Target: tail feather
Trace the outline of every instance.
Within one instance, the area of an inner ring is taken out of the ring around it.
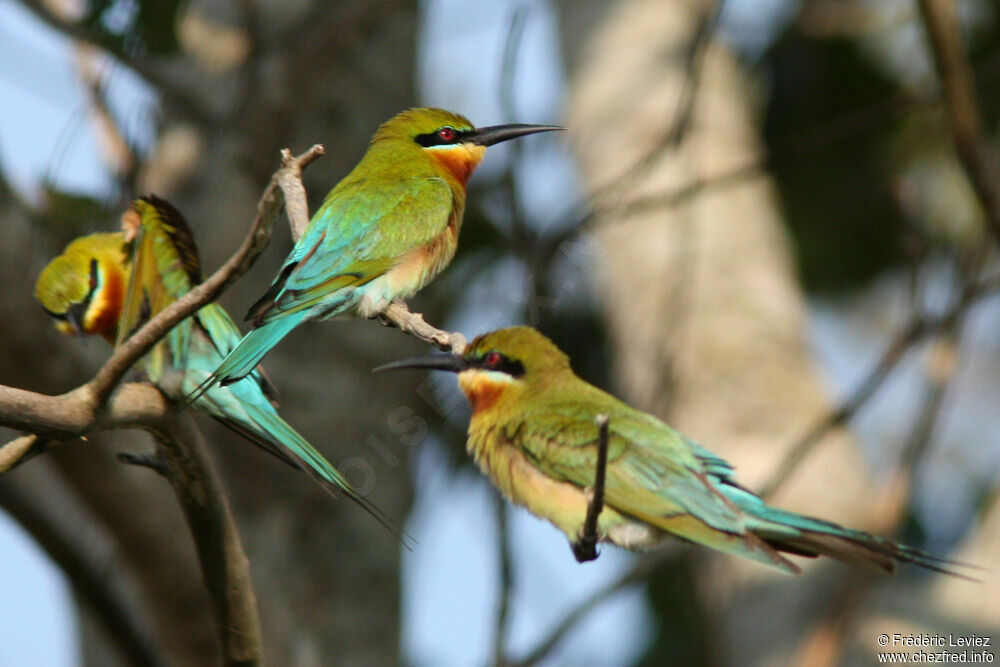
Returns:
[[[238,382],[254,371],[265,355],[293,329],[307,317],[304,311],[291,313],[286,317],[273,320],[248,332],[228,354],[219,366],[202,382],[184,398],[184,407],[188,407],[197,401],[216,383],[225,386]]]
[[[267,353],[293,329],[305,319],[307,312],[299,311],[282,318],[277,318],[249,331],[238,344],[226,357],[212,375],[223,385],[231,384],[241,379],[253,371]]]
[[[755,522],[750,524],[751,530],[763,540],[777,550],[807,556],[825,555],[850,564],[866,566],[888,573],[893,573],[899,563],[911,563],[927,569],[975,581],[976,580],[958,571],[957,567],[976,567],[966,564],[936,556],[920,549],[900,544],[892,540],[844,527],[832,522],[801,515],[769,506],[752,494],[745,492],[753,500],[749,502],[742,498],[736,502]]]
[[[802,571],[793,563],[781,555],[775,547],[751,532],[737,533],[724,531],[710,526],[691,514],[680,514],[672,516],[659,516],[634,511],[630,514],[677,537],[693,543],[700,544],[727,553],[748,558],[790,574],[798,574]]]
[[[334,497],[345,495],[360,506],[390,531],[399,536],[399,531],[379,508],[358,493],[343,475],[298,432],[280,417],[252,379],[247,379],[227,387],[211,388],[199,402],[199,406],[275,456],[308,474],[323,488]]]

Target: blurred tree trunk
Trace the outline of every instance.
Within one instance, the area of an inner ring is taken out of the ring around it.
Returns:
[[[210,1],[188,5],[177,26],[182,49],[172,56],[147,56],[142,63],[175,91],[163,92],[158,141],[138,172],[138,195],[153,192],[172,201],[188,218],[200,247],[206,275],[235,249],[252,220],[258,198],[286,146],[299,153],[313,143],[324,143],[328,154],[306,172],[306,186],[315,203],[357,161],[378,124],[412,102],[416,3],[347,1],[336,3],[225,3]],[[348,500],[334,501],[311,481],[210,420],[200,420],[226,486],[250,562],[264,629],[266,659],[275,665],[392,664],[399,662],[399,540]],[[368,369],[406,347],[405,337],[367,322],[302,327],[264,361],[271,378],[281,391],[282,415],[361,488],[371,489],[370,499],[401,527],[410,500],[403,432],[387,415],[412,399],[412,388],[403,382],[374,384]],[[63,453],[30,461],[24,468],[58,466],[63,490],[82,508],[105,544],[79,544],[80,550],[107,549],[117,554],[116,572],[135,581],[152,619],[159,654],[170,664],[214,664],[212,622],[196,562],[167,483],[148,470],[127,468],[94,451],[94,443],[73,443]],[[83,381],[109,352],[100,342],[60,338],[31,297],[31,284],[44,262],[57,253],[71,234],[61,228],[41,231],[6,199],[4,212],[6,243],[2,244],[0,304],[4,313],[24,313],[25,325],[0,329],[0,381],[55,394]],[[253,271],[222,299],[236,320],[266,288],[291,245],[286,225],[277,227],[273,243]],[[93,649],[85,636],[88,663],[109,665],[105,643]],[[141,452],[153,448],[146,435],[129,436]],[[52,350],[44,359],[36,358],[40,340]],[[96,229],[99,223],[83,222],[83,231]],[[43,497],[48,490],[32,486],[32,492]],[[76,361],[86,347],[87,364]]]
[[[615,182],[618,207],[594,221],[597,246],[597,281],[610,334],[619,391],[628,401],[663,418],[736,465],[741,482],[755,489],[775,470],[796,437],[831,406],[808,353],[805,301],[797,282],[773,188],[763,167],[716,186],[707,185],[682,203],[630,211],[629,203],[646,196],[669,193],[763,162],[757,127],[741,72],[723,45],[713,39],[702,59],[689,123],[677,145],[667,145],[638,172],[632,169],[671,132],[685,87],[701,59],[688,57],[699,18],[711,3],[627,0],[594,20],[589,39],[577,41],[568,124],[587,181],[595,192]],[[731,557],[716,558],[699,549],[695,554],[702,596],[714,625],[709,631],[715,658],[729,664],[738,655],[740,664],[770,663],[790,654],[825,595],[832,576],[843,576],[843,569],[807,567],[805,580],[787,577]],[[858,449],[845,433],[830,435],[772,501],[781,506],[864,528],[871,482]]]

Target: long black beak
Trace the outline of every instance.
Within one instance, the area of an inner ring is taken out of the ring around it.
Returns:
[[[489,146],[512,139],[531,134],[566,129],[557,126],[522,124],[507,124],[480,128],[465,134],[462,140],[485,146]]]
[[[76,335],[81,338],[85,337],[85,332],[83,326],[83,319],[85,308],[80,304],[72,304],[67,310],[63,317],[72,327]]]
[[[85,335],[80,318],[72,313],[68,313],[66,319],[72,327],[77,337],[83,338]]]
[[[421,357],[406,359],[393,362],[376,367],[372,372],[379,372],[403,369],[421,369],[441,370],[459,373],[469,367],[467,363],[461,356],[445,353],[434,353]]]

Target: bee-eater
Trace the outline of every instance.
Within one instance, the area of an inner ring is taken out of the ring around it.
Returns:
[[[127,232],[98,233],[76,239],[41,272],[34,296],[57,322],[57,328],[66,333],[99,334],[112,343],[131,334],[140,325],[201,282],[198,256],[189,227],[176,209],[162,199],[149,197],[136,200],[122,219]],[[328,491],[342,491],[385,523],[383,518],[316,449],[280,417],[268,397],[274,393],[256,369],[243,380],[226,387],[212,387],[196,400],[193,406],[224,423],[284,461],[307,472]],[[147,377],[172,399],[180,402],[199,385],[239,341],[240,331],[222,307],[212,302],[173,328],[141,362]]]
[[[483,158],[487,146],[529,134],[561,129],[553,126],[515,124],[476,128],[464,117],[441,109],[417,108],[402,112],[383,124],[376,132],[365,155],[352,171],[330,191],[296,244],[267,292],[250,309],[246,318],[253,328],[215,371],[213,379],[225,384],[238,380],[254,369],[267,352],[295,327],[306,320],[324,320],[339,316],[373,317],[383,311],[392,300],[409,298],[434,278],[454,258],[466,201],[466,181]]]
[[[593,497],[599,463],[600,425],[606,418],[603,494],[603,510],[597,515],[596,538],[629,549],[649,548],[669,535],[755,560],[788,573],[801,572],[782,552],[813,557],[824,554],[846,562],[870,564],[891,573],[898,562],[909,562],[946,573],[951,562],[880,537],[769,506],[735,480],[732,466],[653,416],[633,408],[575,376],[566,355],[537,330],[522,325],[478,336],[461,355],[439,354],[391,363],[376,369],[423,368],[457,372],[459,385],[472,407],[466,448],[504,496],[561,529],[576,551]]]

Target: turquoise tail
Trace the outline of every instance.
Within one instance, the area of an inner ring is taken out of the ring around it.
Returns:
[[[911,563],[927,569],[967,579],[974,579],[956,571],[954,567],[975,567],[939,557],[922,550],[897,543],[892,540],[844,527],[832,522],[805,516],[770,506],[753,494],[739,487],[726,484],[719,490],[748,515],[747,525],[753,533],[777,550],[809,557],[825,555],[848,563],[872,567],[888,573],[894,572],[898,563]]]
[[[201,399],[209,389],[217,383],[223,386],[231,385],[245,378],[255,369],[266,354],[287,334],[307,317],[306,311],[299,311],[280,318],[275,319],[249,331],[236,345],[213,372],[193,390],[184,397],[182,404],[183,408],[189,407]]]
[[[227,356],[212,375],[223,385],[231,384],[245,377],[254,370],[266,354],[286,336],[290,331],[307,318],[307,310],[301,310],[267,322],[251,330]]]
[[[358,504],[392,532],[397,532],[380,510],[359,494],[341,473],[301,435],[278,415],[253,378],[248,378],[226,387],[210,388],[196,406],[219,418],[265,449],[308,474],[335,498],[342,493]]]

